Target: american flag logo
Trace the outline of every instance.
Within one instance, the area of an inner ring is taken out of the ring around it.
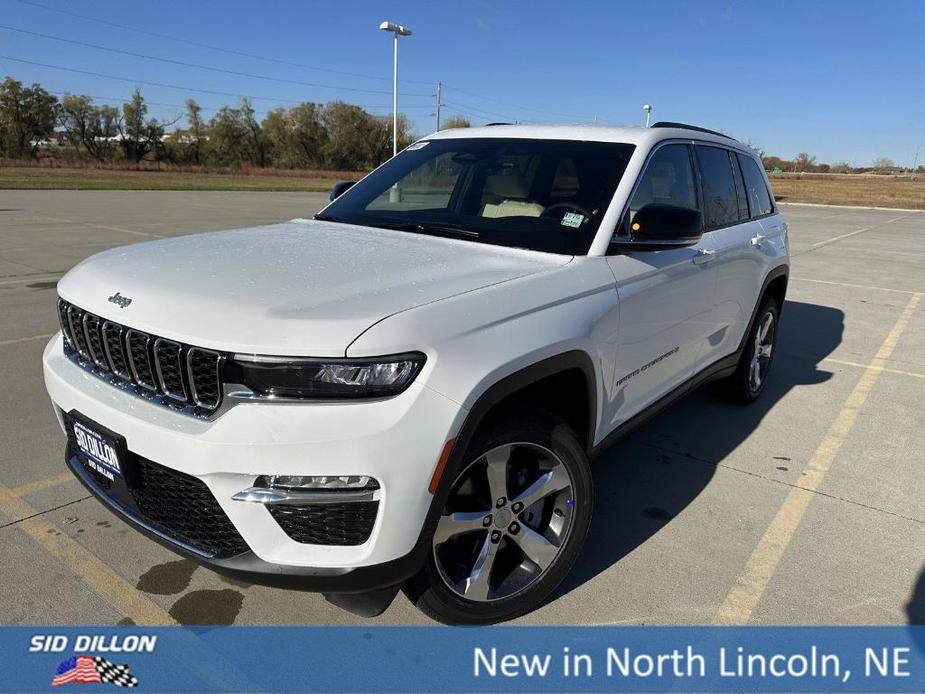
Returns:
[[[71,657],[60,664],[52,681],[52,686],[60,686],[68,684],[108,683],[124,687],[137,687],[138,679],[132,675],[127,665],[115,665],[105,658],[81,655]]]

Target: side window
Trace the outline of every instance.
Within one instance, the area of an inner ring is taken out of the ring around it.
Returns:
[[[660,148],[652,155],[640,180],[629,206],[629,223],[638,210],[649,203],[659,203],[697,209],[696,183],[688,146],[684,144],[669,144]]]
[[[753,217],[769,214],[773,211],[773,204],[763,176],[756,161],[750,156],[738,154],[738,160],[742,169],[751,213]]]
[[[745,187],[741,170],[735,153],[731,151],[727,151],[734,173],[734,179],[736,187],[739,216],[739,220],[749,220],[749,209],[746,197]]]
[[[733,172],[728,152],[725,148],[697,145],[696,150],[700,168],[704,200],[704,208],[705,226],[708,228],[720,226],[737,222],[739,218],[739,206]]]

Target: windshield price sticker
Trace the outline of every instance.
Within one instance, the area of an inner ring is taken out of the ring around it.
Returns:
[[[585,219],[584,215],[570,212],[565,214],[560,225],[576,228],[580,227]]]

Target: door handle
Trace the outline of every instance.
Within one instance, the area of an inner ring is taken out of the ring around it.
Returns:
[[[762,243],[767,237],[761,234],[758,234],[753,237],[750,240],[751,245],[757,247],[761,247]]]
[[[702,248],[700,248],[692,259],[694,264],[703,264],[708,262],[714,258],[716,254],[716,251]]]

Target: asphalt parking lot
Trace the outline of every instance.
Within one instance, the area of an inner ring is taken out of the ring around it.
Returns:
[[[596,512],[586,550],[557,596],[522,621],[532,623],[925,623],[925,244],[925,213],[786,205],[783,209],[791,227],[792,275],[770,387],[752,408],[738,408],[717,400],[707,388],[693,393],[595,462]],[[344,623],[365,622],[327,604],[321,596],[227,581],[171,553],[126,527],[94,500],[63,468],[63,440],[42,385],[40,355],[55,329],[55,282],[66,270],[88,255],[109,247],[182,234],[311,216],[326,200],[326,194],[21,191],[0,191],[0,368],[4,382],[0,418],[0,624],[119,623]],[[426,623],[426,619],[401,596],[376,623]]]

